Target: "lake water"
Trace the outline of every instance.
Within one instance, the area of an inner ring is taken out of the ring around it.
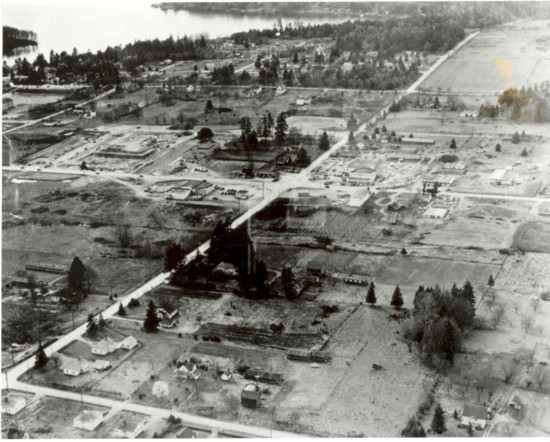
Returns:
[[[29,52],[18,55],[33,60],[40,51],[48,59],[50,50],[71,52],[75,46],[79,52],[103,50],[108,46],[124,45],[136,40],[185,36],[194,36],[205,34],[212,38],[228,36],[232,33],[252,29],[272,28],[276,17],[198,14],[185,11],[165,11],[151,7],[151,2],[120,0],[101,1],[95,0],[36,1],[2,0],[2,24],[35,32],[38,37],[38,45]],[[334,23],[345,21],[342,17],[281,17],[283,24],[300,20],[305,24]],[[3,57],[10,65],[17,56]]]

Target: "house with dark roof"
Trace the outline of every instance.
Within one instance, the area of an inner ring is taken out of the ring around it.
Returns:
[[[461,416],[460,427],[467,427],[471,424],[475,428],[479,430],[484,430],[489,419],[489,412],[488,408],[480,405],[470,404],[464,404]]]

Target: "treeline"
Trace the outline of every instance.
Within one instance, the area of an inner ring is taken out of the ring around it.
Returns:
[[[503,116],[520,123],[542,123],[550,121],[550,109],[548,103],[548,94],[549,82],[544,82],[540,86],[536,85],[532,88],[525,89],[509,88],[499,96],[497,105],[486,104],[480,105],[479,116],[487,118],[494,118],[499,116]]]
[[[31,31],[23,30],[7,26],[3,26],[3,51],[4,55],[8,55],[15,49],[19,47],[23,47],[37,44],[37,34]]]

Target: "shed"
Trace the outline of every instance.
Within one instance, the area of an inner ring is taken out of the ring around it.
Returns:
[[[91,431],[95,430],[103,421],[103,413],[99,411],[89,410],[83,410],[79,415],[74,418],[73,423],[74,427],[86,430]]]
[[[311,360],[314,362],[322,363],[326,363],[330,362],[332,358],[331,357],[330,353],[325,351],[312,351],[311,354]]]
[[[287,354],[287,359],[289,360],[300,361],[309,362],[311,357],[311,353],[309,350],[297,349],[290,349]]]
[[[316,261],[309,261],[307,264],[306,269],[307,267],[307,272],[309,275],[318,276],[323,276],[325,273],[326,268],[324,263],[323,263]]]
[[[250,383],[245,386],[241,393],[241,404],[246,407],[251,408],[259,408],[261,405],[261,392],[256,384]]]

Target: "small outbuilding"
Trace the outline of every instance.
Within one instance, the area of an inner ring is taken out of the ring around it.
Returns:
[[[120,343],[120,347],[125,349],[130,350],[136,347],[138,343],[137,339],[136,338],[132,336],[128,336]]]
[[[241,404],[248,408],[259,408],[261,405],[261,392],[257,384],[251,383],[245,386],[241,393]]]
[[[471,424],[475,428],[479,430],[484,430],[486,426],[489,417],[488,410],[485,406],[470,404],[465,404],[462,413],[461,417],[460,426],[467,427]]]
[[[90,363],[87,360],[80,358],[74,359],[69,362],[63,366],[63,371],[65,375],[74,376],[78,376],[89,371],[90,367]]]

